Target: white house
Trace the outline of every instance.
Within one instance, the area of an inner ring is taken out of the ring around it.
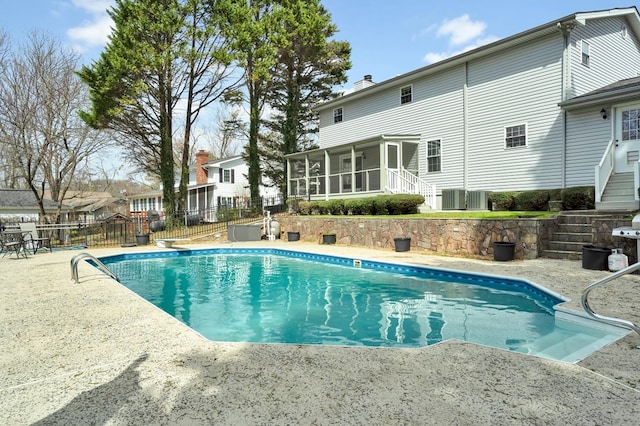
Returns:
[[[320,200],[400,192],[423,193],[430,208],[441,208],[452,190],[495,191],[562,188],[586,185],[596,186],[597,208],[638,208],[637,189],[640,185],[640,19],[636,7],[573,14],[523,32],[376,84],[369,75],[349,93],[317,106],[320,119],[319,149],[288,155],[288,195]]]
[[[237,156],[209,161],[209,154],[203,150],[199,150],[195,155],[196,161],[190,168],[190,175],[186,209],[190,212],[201,214],[205,221],[216,221],[216,211],[220,208],[235,208],[248,207],[250,203],[249,183],[247,177],[248,167],[242,156]],[[155,210],[161,214],[163,210],[163,198],[162,189],[142,194],[130,195],[130,207],[132,215],[145,214],[149,210]],[[267,206],[282,203],[277,188],[261,185],[260,194]]]

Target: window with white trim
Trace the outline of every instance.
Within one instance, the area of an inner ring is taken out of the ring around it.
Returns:
[[[622,111],[621,123],[622,125],[622,141],[636,140],[640,139],[640,109],[631,109]]]
[[[343,121],[343,109],[344,108],[340,107],[333,110],[334,123],[338,123]]]
[[[234,183],[234,169],[220,169],[219,172],[219,182],[222,183]]]
[[[588,66],[590,65],[590,44],[583,40],[582,42],[581,53],[581,61],[583,65]]]
[[[400,104],[404,104],[412,102],[412,86],[410,85],[408,86],[402,87],[400,90]]]
[[[437,172],[441,172],[441,139],[433,140],[427,142],[427,173]]]
[[[520,125],[505,127],[505,147],[510,148],[526,146],[527,142],[527,124],[522,124]]]

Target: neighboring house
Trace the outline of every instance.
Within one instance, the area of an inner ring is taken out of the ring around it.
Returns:
[[[36,198],[34,194],[31,190],[0,190],[0,222],[5,223],[34,222],[42,222],[40,215],[40,209]],[[46,216],[54,216],[57,211],[57,203],[50,200],[44,199],[43,202]],[[63,205],[61,213],[65,219],[70,210],[69,206]]]
[[[288,195],[320,200],[402,192],[423,193],[428,207],[441,209],[443,192],[446,205],[451,190],[488,191],[551,189],[588,185],[596,186],[597,208],[638,208],[638,188],[640,184],[640,18],[636,7],[573,14],[377,84],[367,75],[354,91],[317,106],[320,122],[319,149],[288,155]]]
[[[104,218],[109,217],[116,213],[127,215],[128,202],[123,198],[119,198],[113,197],[109,192],[83,191],[67,191],[62,202],[71,209],[68,215],[68,221],[77,221],[91,223]],[[51,200],[50,192],[46,190],[44,195],[45,199]]]
[[[250,200],[249,184],[247,178],[248,166],[241,156],[209,161],[209,154],[203,150],[196,152],[196,163],[191,166],[186,209],[190,212],[199,212],[205,221],[216,221],[216,212],[220,207],[233,208],[248,207]],[[155,210],[159,212],[163,211],[163,197],[162,190],[129,196],[131,214],[142,214],[150,210]],[[278,198],[278,192],[276,188],[260,186],[260,195],[266,199],[267,205],[275,202],[271,199]]]

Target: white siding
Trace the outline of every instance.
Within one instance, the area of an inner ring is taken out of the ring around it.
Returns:
[[[593,184],[593,170],[610,138],[606,122],[599,115],[600,106],[592,111],[568,113],[566,146],[564,139],[564,113],[558,105],[562,100],[563,57],[566,41],[561,32],[556,32],[471,60],[467,64],[451,65],[437,73],[396,84],[387,83],[363,97],[336,104],[320,113],[320,149],[376,138],[384,134],[420,134],[419,175],[440,189],[464,187],[468,189],[505,190],[548,189],[579,185]],[[640,44],[628,24],[627,39],[623,39],[620,32],[627,19],[616,17],[590,20],[574,28],[569,37],[570,64],[567,68],[571,96],[578,96],[620,80],[637,76],[640,69]],[[426,140],[442,140],[442,172],[426,174]],[[527,146],[506,149],[504,145],[504,127],[527,124]],[[590,43],[591,63],[589,67],[582,66],[580,42],[584,39]],[[414,102],[400,106],[400,88],[412,84]],[[344,121],[333,125],[333,111],[334,107],[342,107]],[[466,106],[463,96],[466,80],[467,88]],[[465,135],[465,105],[467,114]]]
[[[566,186],[594,185],[594,170],[601,158],[611,137],[611,119],[603,120],[598,111],[588,110],[567,112],[567,157]]]
[[[579,96],[617,81],[638,76],[640,71],[640,44],[623,17],[588,20],[586,26],[578,26],[571,33],[570,39],[571,47],[571,68],[572,78],[571,82],[572,90],[571,97]],[[581,64],[581,43],[583,39],[590,44],[590,66],[586,66]],[[621,38],[621,25],[627,25],[628,29],[626,39]]]
[[[559,185],[562,172],[562,114],[557,104],[561,99],[561,61],[563,49],[563,37],[559,33],[507,51],[469,63],[469,97],[468,108],[469,148],[468,187],[474,189],[505,190],[554,188]],[[527,124],[527,146],[505,149],[504,127]]]
[[[462,163],[460,159],[462,153],[463,124],[462,109],[462,93],[464,82],[464,70],[462,66],[432,76],[428,79],[423,79],[413,82],[413,102],[400,106],[400,87],[406,84],[391,87],[385,90],[363,99],[343,104],[345,121],[320,128],[320,149],[377,137],[383,134],[421,134],[420,161],[420,175],[437,185],[458,186],[462,185]],[[424,141],[441,138],[443,165],[441,173],[427,175],[424,157]],[[321,113],[321,120],[332,120],[332,109]]]

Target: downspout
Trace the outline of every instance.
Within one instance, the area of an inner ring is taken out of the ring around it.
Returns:
[[[557,25],[563,37],[563,49],[561,61],[561,102],[565,101],[569,98],[571,86],[571,67],[570,34],[575,27],[575,23],[560,23],[559,21]],[[567,153],[567,136],[568,132],[567,125],[567,118],[568,112],[562,108],[562,133],[561,166],[562,167],[560,188],[566,187],[566,177],[567,167],[566,163]]]
[[[463,188],[468,190],[468,141],[469,137],[468,132],[468,78],[469,74],[468,69],[468,62],[465,62],[464,67],[464,73],[463,96],[462,103],[463,101]]]

